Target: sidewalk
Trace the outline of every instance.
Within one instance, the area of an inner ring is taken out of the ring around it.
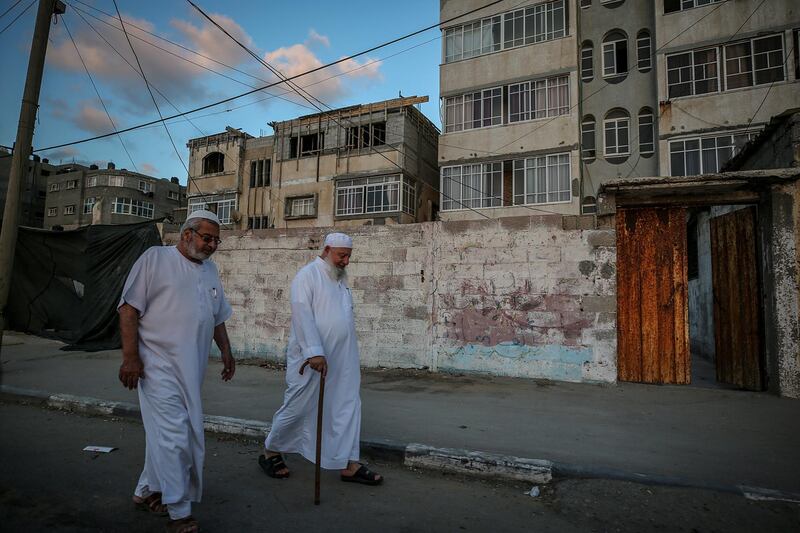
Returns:
[[[612,386],[536,382],[529,380],[470,376],[460,377],[411,371],[365,370],[362,376],[362,439],[403,447],[410,443],[554,461],[554,473],[643,480],[711,487],[749,486],[800,493],[800,401],[778,398],[770,395],[726,390],[628,384]],[[116,377],[121,357],[118,351],[88,353],[61,351],[59,342],[7,332],[2,350],[2,389],[30,389],[51,395],[68,394],[138,405],[136,393],[122,388]],[[282,401],[284,372],[240,363],[233,381],[224,384],[219,378],[220,364],[212,359],[204,388],[204,410],[207,414],[268,422]]]

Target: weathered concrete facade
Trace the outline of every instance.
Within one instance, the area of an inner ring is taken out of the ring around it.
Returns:
[[[414,105],[427,101],[427,97],[407,97],[347,107],[270,124],[276,134],[257,138],[230,127],[221,134],[189,140],[190,157],[189,212],[204,206],[216,211],[227,229],[250,229],[343,226],[420,222],[433,219],[438,208],[436,152],[439,130]]]
[[[410,367],[453,372],[474,372],[569,381],[612,382],[616,379],[614,231],[596,228],[593,217],[536,216],[507,218],[500,221],[442,222],[386,226],[365,226],[349,230],[355,241],[354,257],[348,270],[355,304],[356,324],[364,366]],[[298,269],[316,256],[326,230],[319,228],[223,232],[223,245],[214,257],[235,313],[227,325],[235,352],[241,355],[283,359],[289,328],[289,283]]]

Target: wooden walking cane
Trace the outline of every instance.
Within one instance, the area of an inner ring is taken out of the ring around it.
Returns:
[[[321,451],[322,429],[323,405],[324,398],[325,378],[324,374],[320,371],[320,385],[318,405],[316,450],[315,473],[315,481],[314,504],[319,506],[320,502],[320,473]],[[309,361],[307,359],[302,365],[299,372],[301,375],[304,373],[305,367],[309,365]]]

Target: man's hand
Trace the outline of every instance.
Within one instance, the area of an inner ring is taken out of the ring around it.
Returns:
[[[321,372],[322,377],[326,377],[327,373],[327,362],[325,356],[316,356],[308,359],[309,366],[316,371]]]
[[[135,358],[125,358],[120,366],[119,375],[119,379],[125,387],[131,390],[137,388],[139,379],[144,379],[143,363],[138,356]]]
[[[234,375],[235,371],[235,361],[230,351],[222,354],[223,369],[221,372],[221,376],[224,381],[228,381],[232,379]]]

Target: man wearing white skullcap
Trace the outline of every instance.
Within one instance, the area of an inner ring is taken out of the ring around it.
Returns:
[[[171,247],[150,247],[133,265],[123,289],[118,307],[123,356],[118,379],[129,389],[137,388],[146,441],[144,467],[133,495],[134,503],[139,507],[162,516],[169,514],[167,530],[191,533],[200,529],[191,514],[191,504],[201,500],[204,456],[204,439],[201,389],[213,337],[222,354],[222,380],[229,381],[236,369],[224,323],[233,312],[225,297],[216,266],[208,259],[219,246],[220,221],[214,213],[201,209],[190,214],[181,229],[179,244]]]
[[[259,464],[270,477],[283,478],[290,476],[281,453],[300,453],[309,461],[315,461],[317,424],[316,414],[321,374],[326,377],[326,382],[322,424],[321,468],[340,470],[341,481],[378,485],[383,478],[359,463],[361,407],[360,396],[360,361],[353,312],[353,303],[345,272],[351,256],[353,241],[347,234],[331,232],[324,241],[322,254],[298,272],[291,285],[291,326],[287,350],[286,390],[283,404],[274,416],[263,454],[259,456]],[[316,372],[299,373],[300,368],[307,361]]]

